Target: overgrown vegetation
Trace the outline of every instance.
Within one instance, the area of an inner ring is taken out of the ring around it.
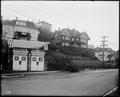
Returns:
[[[92,49],[84,48],[73,47],[69,47],[65,46],[66,47],[58,46],[54,46],[56,45],[51,43],[49,46],[50,51],[51,50],[55,50],[54,51],[57,49],[59,49],[59,51],[66,55],[75,56],[82,56],[82,58],[85,58],[91,60],[97,60],[96,56],[95,58],[95,53],[93,52],[96,52]]]
[[[57,54],[55,52],[51,51],[47,51],[47,57],[46,55],[48,62],[48,67],[47,65],[49,71],[50,70],[56,70],[67,71],[74,72],[78,72],[79,70],[78,66],[73,64],[72,61],[71,61],[63,55],[64,56],[60,55],[60,52],[57,57]]]
[[[101,61],[97,60],[93,57],[94,55],[93,56],[94,51],[89,49],[88,50],[86,49],[81,49],[82,52],[80,53],[85,57],[91,57],[93,58],[88,58],[88,60],[80,60],[76,59],[76,60],[71,59],[68,57],[66,57],[66,55],[65,51],[69,52],[70,48],[62,48],[62,49],[59,47],[55,47],[54,45],[50,45],[49,47],[49,51],[47,53],[49,56],[50,58],[48,58],[49,60],[48,61],[48,70],[59,70],[73,72],[79,72],[80,70],[84,70],[85,68],[94,69],[104,69],[117,68],[117,65],[114,63],[115,64],[111,63],[106,63],[103,65]],[[73,53],[75,49],[74,48],[73,52],[70,53]],[[52,59],[50,61],[50,59],[51,57]],[[73,54],[68,53],[71,55]],[[57,50],[59,51],[56,51]]]
[[[117,67],[116,63],[106,63],[104,64],[100,61],[90,61],[92,60],[87,61],[77,60],[72,60],[73,63],[77,65],[80,65],[86,68],[95,69],[104,69],[117,68]]]

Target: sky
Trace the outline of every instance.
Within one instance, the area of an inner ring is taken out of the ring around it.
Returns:
[[[88,43],[94,45],[96,48],[96,46],[100,46],[102,43],[102,36],[107,36],[106,40],[109,41],[105,43],[109,46],[105,46],[111,48],[114,50],[118,50],[119,48],[119,2],[117,1],[1,1],[1,14],[3,17],[3,19],[10,19],[8,20],[15,19],[17,16],[19,20],[20,19],[25,20],[30,20],[36,23],[36,22],[40,21],[39,20],[48,22],[48,23],[52,24],[52,31],[64,28],[67,28],[74,29],[74,28],[80,32],[87,32],[87,33],[90,38],[90,39]]]

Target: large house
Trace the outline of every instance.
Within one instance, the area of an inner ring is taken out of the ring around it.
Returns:
[[[28,21],[18,20],[16,17],[16,20],[2,20],[2,39],[3,41],[7,41],[8,46],[8,50],[5,51],[8,52],[8,60],[4,59],[6,57],[2,58],[6,61],[8,61],[8,63],[2,62],[2,67],[5,71],[7,69],[15,71],[44,71],[46,67],[45,64],[45,57],[44,59],[45,54],[45,50],[48,50],[48,46],[49,42],[38,41],[38,34],[40,34],[40,32],[33,22]],[[5,48],[2,49],[5,50]],[[2,55],[4,55],[3,53]]]
[[[37,28],[36,28],[34,23],[30,21],[17,20],[19,19],[17,18],[14,20],[3,20],[2,23],[2,30],[3,30],[2,34],[2,38],[7,39],[19,39],[26,40],[37,41],[38,37],[39,32],[40,33]]]
[[[49,41],[50,43],[52,36],[53,38],[53,34],[51,30],[52,26],[51,24],[44,21],[38,21],[40,22],[36,23],[36,27],[40,33],[38,35],[38,41]]]
[[[52,25],[50,23],[43,21],[38,21],[40,22],[36,23],[36,27],[41,28],[43,30],[51,31]]]
[[[74,29],[65,28],[63,29],[60,30],[60,29],[54,32],[54,36],[53,41],[54,42],[56,46],[66,46],[77,47],[84,48],[88,48],[88,40],[90,40],[90,39],[87,33],[85,32],[80,33],[80,32]]]

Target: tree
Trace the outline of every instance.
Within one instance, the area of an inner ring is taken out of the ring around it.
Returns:
[[[115,63],[116,61],[117,67],[119,63],[119,49],[116,54]]]
[[[111,57],[112,59],[113,54],[110,54],[106,57],[108,57],[110,62],[111,62]]]

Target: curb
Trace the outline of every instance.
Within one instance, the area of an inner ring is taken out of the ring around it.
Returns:
[[[49,74],[60,73],[60,71],[49,71],[45,72],[27,72],[15,73],[7,74],[3,74],[2,73],[1,78],[17,78],[24,77],[26,75],[42,75]]]
[[[20,74],[22,75],[12,75],[8,76],[6,75],[2,75],[1,77],[6,79],[7,78],[19,78],[24,77],[24,74]]]

